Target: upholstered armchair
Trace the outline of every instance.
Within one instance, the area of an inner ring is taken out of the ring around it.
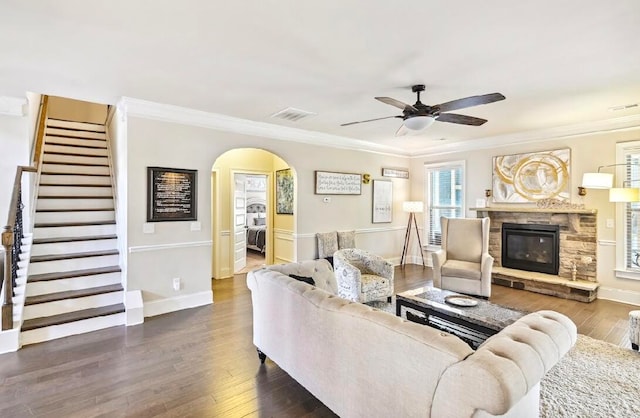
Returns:
[[[441,249],[433,254],[433,279],[435,287],[461,293],[480,296],[488,298],[491,293],[491,273],[494,259],[488,253],[489,241],[489,228],[490,222],[489,218],[449,218],[441,217]]]
[[[394,268],[392,264],[379,256],[360,249],[351,248],[336,251],[333,256],[334,270],[338,288],[338,295],[343,298],[354,301],[364,303],[375,300],[390,299],[394,292]]]

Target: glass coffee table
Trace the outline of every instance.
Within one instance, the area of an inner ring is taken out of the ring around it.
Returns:
[[[422,287],[416,289],[396,294],[396,315],[411,321],[430,326],[454,334],[466,342],[475,349],[490,336],[497,333],[529,312],[516,310],[497,305],[482,299],[474,298],[449,291],[431,287]]]

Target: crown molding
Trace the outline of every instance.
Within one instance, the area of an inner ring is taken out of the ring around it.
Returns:
[[[509,145],[539,142],[575,137],[593,135],[610,132],[617,132],[640,129],[640,114],[621,117],[544,129],[534,130],[474,139],[467,141],[462,141],[446,144],[442,144],[411,153],[411,158],[421,158],[458,152],[494,148]]]
[[[27,98],[12,97],[6,96],[0,96],[0,115],[14,116],[18,116],[20,117],[25,116],[24,107],[27,103]]]
[[[416,151],[409,151],[358,139],[255,121],[218,114],[172,105],[162,104],[123,96],[118,104],[118,108],[122,109],[124,114],[137,117],[206,128],[227,132],[287,141],[394,156],[398,157],[421,158],[460,152],[494,148],[509,145],[539,142],[611,132],[617,132],[640,129],[640,114],[549,128],[485,137],[449,143],[442,143]]]
[[[407,157],[411,155],[404,150],[357,139],[295,128],[260,122],[171,105],[163,104],[128,97],[124,97],[118,102],[118,107],[124,110],[127,115],[144,118],[193,126],[197,126],[221,131],[286,141],[298,142],[320,146],[345,149],[403,157]]]

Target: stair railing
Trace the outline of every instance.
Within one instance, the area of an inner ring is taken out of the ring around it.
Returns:
[[[17,280],[18,264],[20,257],[23,234],[23,223],[22,210],[24,206],[22,202],[22,175],[26,172],[38,172],[35,167],[18,166],[16,172],[12,193],[7,225],[3,229],[1,237],[2,245],[4,249],[4,277],[0,288],[3,294],[2,315],[2,330],[13,329],[13,298]]]
[[[41,98],[41,100],[37,122],[37,126],[35,132],[35,137],[33,140],[33,154],[32,156],[33,166],[38,167],[42,156],[42,151],[46,126],[45,127],[48,113],[48,104],[49,96],[43,95]]]

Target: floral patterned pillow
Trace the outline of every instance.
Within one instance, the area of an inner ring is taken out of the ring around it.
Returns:
[[[355,230],[351,231],[347,231],[337,232],[338,238],[338,245],[339,249],[355,248]]]
[[[338,237],[336,231],[325,233],[318,233],[316,234],[318,249],[318,258],[324,258],[332,256],[334,252],[338,250]]]

